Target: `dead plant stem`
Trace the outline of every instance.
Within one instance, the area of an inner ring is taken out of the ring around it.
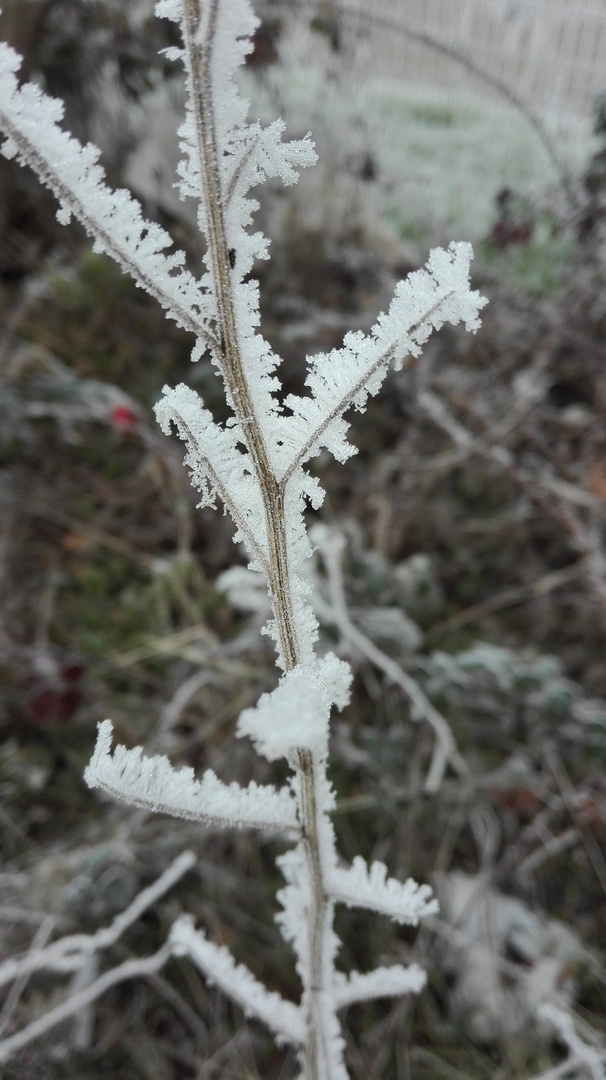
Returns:
[[[224,378],[229,400],[241,429],[262,494],[267,536],[267,574],[273,610],[286,671],[294,669],[301,660],[294,614],[287,554],[284,499],[285,485],[278,482],[273,473],[243,367],[232,289],[231,271],[224,216],[226,193],[222,188],[215,124],[211,72],[211,62],[216,30],[218,0],[211,0],[203,28],[198,0],[184,0],[184,28],[186,57],[191,80],[191,96],[197,144],[199,176],[207,228],[209,270],[212,276],[217,306],[217,335],[220,345],[217,359]],[[310,940],[307,1041],[303,1051],[308,1080],[328,1080],[321,1064],[327,1042],[321,1001],[323,985],[322,945],[326,920],[331,911],[323,881],[317,818],[317,782],[312,754],[301,748],[297,754],[300,788],[299,811],[313,899],[310,920]]]

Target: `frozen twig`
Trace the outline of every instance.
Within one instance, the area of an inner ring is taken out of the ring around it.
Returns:
[[[72,1042],[79,1049],[86,1049],[90,1048],[93,1036],[94,1020],[94,1014],[93,1001],[79,1010],[75,1015],[73,1023]],[[94,983],[99,973],[99,958],[96,953],[87,956],[81,967],[73,975],[69,988],[68,999],[76,997],[85,989]]]
[[[419,685],[396,661],[389,657],[351,622],[346,601],[341,566],[341,557],[344,541],[340,532],[316,525],[311,534],[321,553],[327,574],[331,597],[331,605],[323,604],[321,598],[316,594],[314,601],[321,619],[337,626],[345,641],[378,667],[390,680],[401,688],[412,705],[412,719],[425,719],[434,731],[436,738],[431,764],[425,782],[425,791],[434,793],[440,786],[446,767],[450,763],[461,779],[468,781],[470,777],[469,768],[457,749],[449,724],[428,699]]]
[[[18,1001],[26,986],[31,971],[24,970],[20,972],[13,984],[0,1012],[0,1038],[5,1032]],[[54,927],[54,916],[47,916],[37,930],[28,951],[28,956],[33,957],[43,949]]]
[[[172,698],[163,709],[155,728],[148,742],[154,743],[161,742],[165,737],[179,721],[183,713],[190,703],[205,685],[215,685],[220,682],[219,676],[213,671],[203,670],[195,672],[180,685]]]
[[[524,858],[519,864],[516,871],[522,883],[528,884],[533,873],[546,862],[556,857],[562,852],[579,843],[580,839],[578,828],[571,827],[557,836],[546,836],[542,846]]]
[[[600,604],[606,607],[606,554],[597,525],[583,523],[573,505],[587,507],[587,499],[583,497],[581,489],[563,482],[548,469],[544,469],[535,476],[516,464],[514,456],[509,449],[489,442],[472,434],[453,416],[442,399],[432,391],[424,390],[418,395],[418,404],[427,414],[452,440],[459,449],[469,454],[476,454],[493,463],[507,476],[537,505],[567,532],[575,549],[583,556],[586,575]],[[556,496],[556,502],[546,497],[542,489]],[[592,501],[590,509],[595,509],[596,503]]]
[[[433,642],[442,638],[473,622],[478,622],[486,615],[542,597],[559,588],[586,575],[586,567],[582,559],[570,566],[548,573],[527,584],[507,588],[497,592],[478,603],[463,609],[451,616],[433,625],[427,635],[427,639]]]
[[[141,978],[157,972],[165,965],[171,955],[171,945],[166,943],[156,953],[149,957],[129,960],[110,970],[81,990],[69,997],[59,1005],[51,1009],[17,1033],[0,1042],[0,1062],[5,1061],[17,1051],[30,1043],[58,1024],[85,1008],[109,989],[121,982],[134,978]]]
[[[65,936],[48,946],[29,951],[24,957],[5,961],[0,967],[0,986],[36,971],[47,970],[66,973],[78,970],[87,957],[114,944],[132,924],[193,867],[196,858],[192,852],[187,851],[180,854],[155,882],[139,893],[128,907],[115,918],[111,924],[90,935],[80,934]]]

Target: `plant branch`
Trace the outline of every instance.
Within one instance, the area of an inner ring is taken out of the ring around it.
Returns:
[[[337,983],[336,995],[339,1009],[359,1001],[388,996],[397,996],[407,993],[419,993],[426,984],[426,973],[418,964],[411,964],[408,968],[398,964],[390,967],[379,967],[366,974],[354,972]]]
[[[164,966],[171,956],[171,945],[167,942],[154,954],[145,958],[128,960],[105,973],[86,987],[69,997],[59,1005],[47,1012],[20,1031],[0,1042],[0,1062],[5,1061],[17,1051],[55,1026],[86,1007],[113,986],[128,979],[144,977],[157,972]]]
[[[57,145],[40,146],[40,127],[36,130],[37,143],[28,136],[27,129],[33,126],[27,107],[20,104],[27,86],[17,89],[16,84],[1,87],[5,101],[0,104],[0,126],[9,141],[1,149],[6,157],[15,152],[25,163],[29,164],[66,209],[78,219],[90,235],[95,237],[98,248],[106,252],[185,329],[200,337],[214,354],[219,343],[204,324],[204,314],[209,299],[188,271],[169,272],[176,268],[174,258],[162,254],[158,248],[168,246],[173,241],[157,224],[143,221],[139,204],[125,191],[114,192],[102,183],[102,170],[96,163],[96,154],[91,146],[84,147],[45,117],[47,139],[51,133]],[[123,234],[119,239],[115,227],[117,218],[129,214],[132,235]],[[153,238],[151,243],[145,244],[146,233]],[[90,208],[94,203],[97,208],[95,213]],[[43,103],[46,108],[50,102],[47,98]]]
[[[285,404],[303,424],[303,429],[290,452],[290,460],[281,473],[281,485],[286,485],[296,469],[313,453],[319,451],[320,440],[351,406],[361,409],[368,395],[376,393],[391,361],[399,369],[407,355],[418,356],[432,329],[437,329],[446,321],[464,321],[469,329],[479,326],[478,311],[487,301],[477,293],[469,290],[469,266],[472,255],[470,245],[450,244],[448,252],[432,252],[427,266],[410,274],[406,280],[399,283],[387,314],[382,313],[368,335],[360,333],[346,335],[343,348],[312,357],[306,382],[313,392],[311,396],[288,395]],[[354,452],[346,442],[323,439],[324,443],[341,461]],[[423,296],[424,308],[420,316],[417,290]],[[342,434],[347,427],[341,419]]]
[[[229,398],[243,433],[262,492],[270,558],[268,581],[285,668],[290,671],[299,661],[299,650],[290,585],[284,511],[284,492],[274,477],[244,371],[238,336],[232,287],[229,248],[226,237],[223,197],[215,123],[212,77],[213,48],[219,0],[210,0],[208,17],[201,40],[201,19],[197,0],[183,0],[185,53],[191,86],[191,97],[199,161],[198,166],[208,232],[208,256],[217,301],[220,348],[220,364]]]
[[[170,943],[174,954],[187,956],[218,986],[243,1008],[245,1013],[254,1015],[268,1026],[279,1039],[299,1046],[305,1041],[306,1033],[299,1008],[276,993],[266,989],[243,964],[236,964],[229,950],[208,940],[202,932],[194,929],[190,918],[183,916],[176,921],[171,930]]]
[[[254,828],[299,833],[295,800],[287,786],[280,789],[251,782],[245,789],[236,783],[225,784],[210,770],[206,770],[201,779],[196,781],[192,768],[174,769],[165,756],[143,756],[140,746],[130,750],[118,745],[111,755],[112,726],[109,720],[100,724],[94,753],[84,777],[90,787],[100,787],[113,795],[145,809],[212,825]]]
[[[429,700],[417,682],[403,670],[399,664],[388,656],[351,623],[344,591],[340,559],[344,543],[342,536],[322,526],[315,526],[313,536],[319,547],[326,570],[331,594],[331,605],[323,604],[318,594],[313,599],[322,620],[337,626],[346,641],[381,670],[393,682],[401,688],[411,703],[413,719],[425,719],[434,730],[436,741],[429,771],[425,781],[425,791],[432,793],[438,790],[447,764],[450,763],[462,780],[469,783],[470,773],[467,764],[457,749],[455,739],[447,722]]]

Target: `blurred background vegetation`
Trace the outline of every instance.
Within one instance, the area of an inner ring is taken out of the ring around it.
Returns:
[[[352,706],[334,724],[332,777],[339,798],[335,819],[342,855],[382,859],[394,875],[434,882],[443,904],[440,919],[415,934],[357,912],[339,911],[343,969],[414,957],[428,965],[430,988],[417,999],[373,1003],[347,1012],[348,1065],[354,1080],[553,1077],[596,1074],[560,1070],[567,1050],[535,1016],[541,995],[557,995],[599,1056],[606,1029],[606,552],[606,422],[604,209],[606,192],[605,110],[597,82],[606,18],[578,5],[579,25],[559,34],[555,4],[538,53],[534,18],[546,5],[485,4],[486,26],[473,6],[455,30],[438,1],[403,6],[387,3],[371,16],[328,2],[294,6],[268,1],[242,82],[255,116],[285,119],[290,136],[312,129],[322,161],[294,190],[262,189],[259,220],[272,239],[271,262],[259,266],[264,333],[282,356],[284,387],[301,389],[305,354],[338,345],[347,329],[367,329],[388,304],[396,280],[423,263],[430,245],[469,238],[475,245],[474,284],[490,299],[477,337],[446,327],[351,423],[358,454],[343,467],[322,456],[314,464],[328,495],[319,516],[347,537],[344,582],[352,622],[419,685],[450,724],[466,773],[449,770],[435,793],[424,788],[434,739],[401,690],[363,656],[352,654],[356,677]],[[178,445],[156,431],[152,410],[164,383],[190,382],[217,416],[224,415],[220,386],[206,363],[189,365],[190,341],[105,258],[94,254],[79,226],[58,227],[53,200],[27,171],[0,160],[0,727],[0,919],[4,957],[26,951],[35,939],[105,925],[187,845],[200,854],[196,869],[104,956],[105,965],[154,951],[178,910],[187,910],[270,984],[297,995],[290,955],[274,926],[277,842],[217,833],[119,806],[85,789],[82,778],[101,718],[112,717],[118,739],[242,781],[277,777],[233,732],[239,712],[277,682],[272,650],[240,586],[231,602],[225,569],[246,562],[222,513],[197,510]],[[174,42],[143,1],[5,0],[0,32],[26,54],[26,75],[66,101],[66,123],[80,137],[100,144],[112,183],[129,185],[199,266],[204,246],[195,233],[195,207],[179,203],[172,185],[182,87],[177,69],[157,52]],[[297,1063],[182,961],[174,960],[161,977],[125,984],[102,996],[83,1022],[66,1022],[5,1066],[7,1078],[165,1080],[292,1077]],[[2,1035],[19,1029],[62,998],[67,980],[38,975],[8,994],[0,1013]],[[327,624],[320,641],[349,655],[346,642]],[[318,593],[330,602],[320,557],[313,567]]]

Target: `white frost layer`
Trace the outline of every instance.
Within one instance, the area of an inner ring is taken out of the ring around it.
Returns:
[[[330,712],[333,702],[342,707],[348,702],[351,677],[350,666],[330,653],[315,663],[301,665],[284,675],[278,687],[270,693],[262,695],[255,707],[243,711],[238,721],[237,732],[239,736],[250,736],[259,752],[272,761],[282,757],[288,758],[298,748],[308,749],[316,757],[322,759],[327,755]]]
[[[353,972],[348,976],[337,973],[335,981],[337,1007],[342,1008],[355,1002],[386,996],[398,996],[405,993],[419,993],[426,985],[426,972],[416,963],[407,967],[396,965],[389,967],[380,967],[366,974]]]
[[[387,868],[383,863],[375,861],[369,867],[362,857],[356,855],[349,869],[337,868],[331,870],[328,881],[328,886],[334,898],[348,906],[364,907],[388,916],[398,922],[416,925],[420,918],[437,913],[438,909],[438,901],[432,898],[432,890],[430,886],[417,884],[412,878],[403,883],[393,878],[387,878]]]
[[[16,74],[22,58],[6,44],[0,42],[0,125],[7,138],[0,150],[6,157],[16,157],[33,168],[43,183],[51,189],[60,202],[59,221],[65,225],[73,213],[95,239],[95,250],[108,252],[144,288],[166,308],[169,315],[187,330],[211,338],[210,323],[215,313],[214,302],[205,282],[196,280],[183,266],[185,255],[180,251],[164,254],[174,244],[170,235],[156,223],[144,218],[139,204],[125,189],[114,191],[106,185],[104,172],[99,163],[100,151],[91,144],[83,145],[59,126],[65,110],[61,102],[44,94],[37,85],[26,83],[19,86]]]
[[[164,386],[163,395],[155,407],[156,417],[163,432],[169,435],[172,422],[188,448],[185,462],[190,467],[192,484],[201,492],[202,497],[199,507],[209,506],[214,508],[216,494],[220,497],[239,530],[234,538],[235,542],[243,541],[261,570],[268,572],[268,547],[262,496],[258,480],[253,473],[249,454],[241,448],[244,440],[239,426],[222,427],[215,422],[196,392],[184,383],[174,388]]]
[[[470,243],[450,243],[448,250],[437,248],[431,251],[426,267],[412,273],[396,286],[394,297],[387,313],[382,313],[368,335],[359,331],[346,334],[343,347],[308,357],[309,371],[306,381],[311,393],[304,396],[289,394],[284,403],[294,415],[283,419],[283,476],[289,476],[297,466],[326,447],[338,461],[345,461],[356,449],[346,441],[347,424],[341,415],[352,406],[363,411],[368,396],[378,392],[392,362],[397,370],[407,355],[418,356],[432,331],[445,324],[463,322],[468,330],[476,331],[480,325],[479,312],[486,302],[485,298],[469,288],[469,274],[472,251]]]
[[[100,787],[117,797],[150,810],[211,824],[226,826],[261,828],[299,833],[295,799],[289,789],[258,785],[252,781],[245,789],[235,782],[228,785],[219,780],[212,770],[207,770],[200,781],[195,779],[193,769],[186,767],[175,769],[165,756],[144,757],[140,747],[129,750],[119,744],[111,754],[112,724],[108,719],[100,724],[95,751],[83,777],[90,787]]]
[[[241,1006],[247,1015],[252,1015],[263,1021],[274,1033],[278,1042],[284,1041],[296,1045],[304,1044],[306,1037],[306,1028],[300,1009],[292,1003],[285,1000],[277,993],[266,989],[243,964],[237,964],[228,949],[210,942],[200,930],[195,930],[191,918],[183,915],[171,927],[170,941],[174,955],[186,955],[203,971],[209,981],[215,984]]]

